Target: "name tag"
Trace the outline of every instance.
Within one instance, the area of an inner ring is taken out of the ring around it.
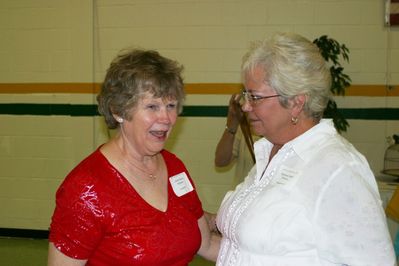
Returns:
[[[280,169],[280,178],[275,182],[278,184],[285,184],[292,183],[291,181],[295,179],[300,173],[300,172],[294,169],[292,169],[286,166],[282,165]]]
[[[179,197],[186,194],[190,192],[194,189],[185,172],[183,172],[169,178],[171,185],[175,194]]]

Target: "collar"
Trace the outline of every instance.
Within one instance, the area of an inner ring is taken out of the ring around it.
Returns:
[[[327,139],[331,138],[338,134],[334,126],[332,119],[322,119],[319,123],[302,134],[290,141],[283,145],[280,150],[292,149],[300,158],[307,163],[310,157],[309,154],[322,144]],[[273,144],[265,138],[261,138],[261,139],[255,142],[254,147],[255,154],[257,167],[258,172],[266,167]]]

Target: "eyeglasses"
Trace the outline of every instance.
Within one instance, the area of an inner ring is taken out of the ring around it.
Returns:
[[[246,102],[245,101],[249,103],[252,106],[256,105],[264,99],[272,98],[282,96],[278,94],[267,96],[261,96],[253,95],[244,90],[241,92],[242,96],[240,100],[240,104],[242,105]]]

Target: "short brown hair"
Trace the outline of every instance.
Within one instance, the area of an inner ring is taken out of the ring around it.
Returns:
[[[177,100],[178,109],[180,114],[185,97],[183,79],[181,75],[183,68],[178,62],[161,56],[157,51],[151,50],[146,50],[134,49],[132,50],[122,51],[111,63],[108,69],[99,94],[97,97],[99,113],[104,116],[108,128],[113,129],[118,127],[118,123],[112,115],[116,115],[129,120],[128,111],[135,107],[138,101],[144,93],[149,92],[158,98],[171,98]]]

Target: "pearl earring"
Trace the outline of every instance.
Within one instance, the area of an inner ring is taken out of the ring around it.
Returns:
[[[117,117],[116,120],[118,123],[123,123],[123,118],[119,117]]]

